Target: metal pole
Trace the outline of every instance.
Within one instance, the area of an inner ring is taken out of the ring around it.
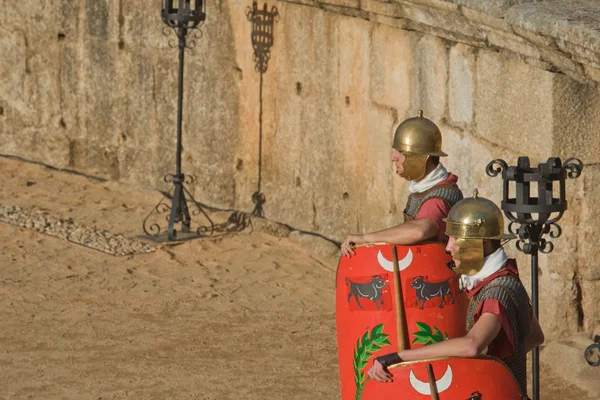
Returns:
[[[532,299],[533,313],[535,318],[539,320],[538,315],[539,310],[538,305],[539,294],[538,291],[538,246],[532,246],[531,259],[531,269],[532,291]],[[533,379],[532,384],[533,400],[539,400],[539,352],[539,348],[537,345],[532,352],[532,371]]]
[[[187,29],[183,28],[178,29],[179,47],[179,65],[178,88],[178,103],[177,126],[177,142],[176,175],[181,176],[181,163],[182,141],[182,118],[183,96],[183,85],[184,63],[184,52],[186,44],[186,39]]]
[[[185,51],[187,30],[186,28],[179,28],[177,33],[179,41],[178,45],[179,49],[179,65],[178,88],[177,132],[176,174],[173,178],[174,189],[173,198],[167,232],[168,240],[172,241],[176,239],[177,235],[175,228],[176,223],[182,222],[182,231],[187,233],[190,229],[190,217],[183,189],[184,177],[181,170],[182,136],[182,119],[183,97],[184,52]]]

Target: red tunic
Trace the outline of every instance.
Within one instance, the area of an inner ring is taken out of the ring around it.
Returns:
[[[439,198],[432,198],[423,203],[415,219],[427,218],[432,220],[436,223],[438,230],[437,240],[441,242],[444,238],[446,228],[446,224],[443,220],[447,217],[451,207],[447,202]],[[458,180],[457,176],[449,172],[447,179],[434,186],[446,184],[456,185]]]
[[[499,301],[492,299],[488,299],[481,302],[475,311],[473,318],[475,324],[480,316],[485,313],[490,313],[497,316],[501,324],[501,330],[489,346],[487,354],[502,359],[511,355],[514,351],[514,334],[509,322],[508,315],[504,306]],[[469,299],[479,292],[482,288],[494,279],[501,276],[510,275],[519,276],[516,261],[513,259],[508,259],[506,266],[479,283],[471,290],[465,290]]]

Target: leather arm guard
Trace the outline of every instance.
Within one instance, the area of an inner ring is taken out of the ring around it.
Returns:
[[[393,352],[395,353],[391,353],[381,356],[377,357],[375,360],[379,362],[384,368],[387,368],[388,366],[396,364],[402,362],[401,358],[397,352]]]

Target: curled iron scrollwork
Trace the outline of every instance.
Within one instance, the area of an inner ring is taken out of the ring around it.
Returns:
[[[567,175],[569,179],[575,179],[579,177],[580,176],[583,169],[583,165],[582,161],[576,158],[569,158],[563,163],[562,167],[566,170],[568,170],[568,174]]]
[[[548,254],[552,252],[554,249],[554,245],[553,243],[542,238],[539,242],[539,251],[544,254]]]
[[[486,167],[486,174],[491,177],[495,177],[502,172],[507,170],[508,169],[508,165],[507,164],[504,160],[500,159],[495,159],[490,162]]]
[[[549,230],[549,234],[551,238],[555,239],[561,236],[562,232],[562,228],[556,223],[552,223],[548,225]]]
[[[145,218],[143,222],[143,230],[147,235],[151,236],[155,236],[159,235],[162,231],[160,224],[156,223],[150,223],[149,218],[154,214],[161,215],[166,213],[167,214],[166,218],[168,222],[169,215],[172,207],[163,201],[168,197],[168,193],[165,193],[159,202],[155,206],[151,211]]]

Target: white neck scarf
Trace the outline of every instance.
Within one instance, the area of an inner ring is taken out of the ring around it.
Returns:
[[[448,173],[446,169],[440,162],[435,169],[429,173],[429,174],[419,181],[411,181],[409,187],[409,193],[420,193],[425,191],[429,189],[448,178]]]
[[[503,248],[501,247],[495,252],[484,258],[484,264],[481,270],[477,274],[470,276],[461,274],[460,281],[461,288],[471,290],[480,282],[484,280],[504,267],[508,260],[508,258]]]

